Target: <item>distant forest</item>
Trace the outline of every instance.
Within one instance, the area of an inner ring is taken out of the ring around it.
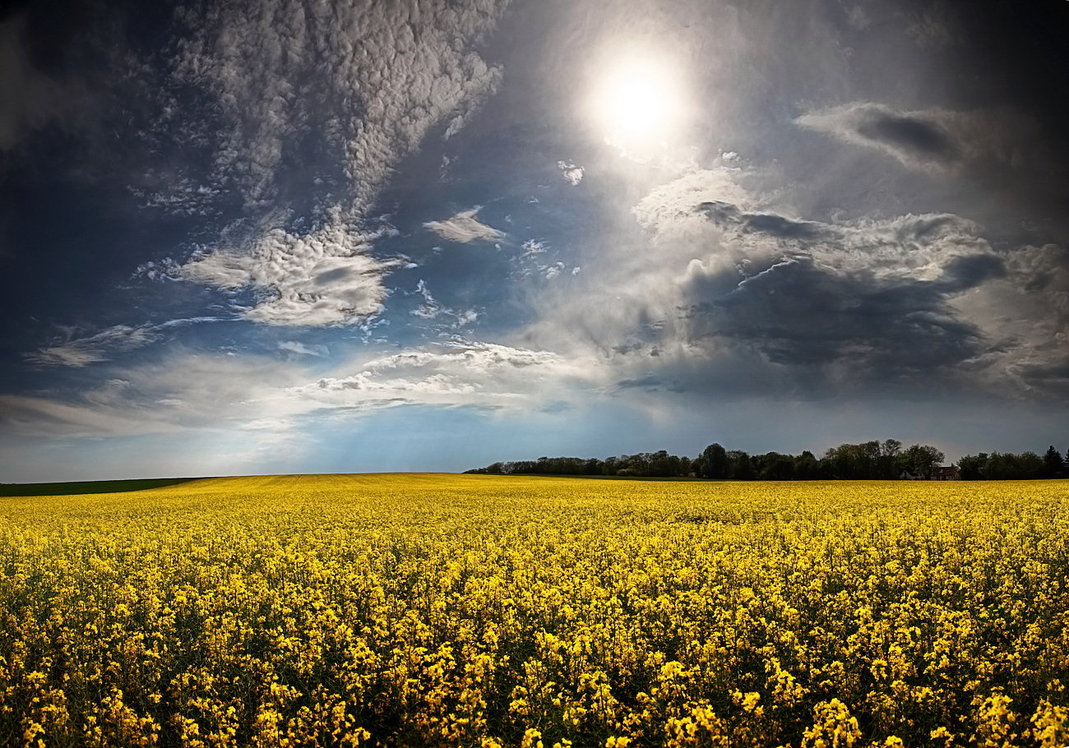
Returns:
[[[678,456],[662,451],[604,458],[546,457],[525,461],[497,462],[486,467],[465,471],[477,474],[516,475],[520,474],[645,477],[687,477],[736,480],[896,479],[991,480],[1056,478],[1069,477],[1069,452],[1064,456],[1052,444],[1042,456],[1031,451],[1018,454],[994,452],[963,456],[954,466],[942,466],[944,454],[933,446],[913,444],[905,448],[897,439],[843,445],[828,450],[819,458],[809,451],[794,455],[772,452],[752,455],[740,450],[728,450],[718,443],[710,444],[696,457]]]

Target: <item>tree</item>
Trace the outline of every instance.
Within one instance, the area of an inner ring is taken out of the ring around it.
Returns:
[[[962,480],[978,480],[985,477],[985,470],[988,456],[985,452],[978,455],[965,455],[956,463]]]
[[[771,452],[759,457],[760,466],[757,471],[758,477],[762,480],[791,480],[795,478],[795,459],[789,455]]]
[[[820,477],[820,465],[812,452],[806,450],[794,459],[794,477],[799,480],[812,480]]]
[[[728,473],[727,477],[739,480],[752,480],[754,477],[754,472],[751,460],[750,455],[743,451],[733,450],[727,453],[728,461]]]
[[[878,477],[881,448],[878,441],[870,441],[859,444],[843,444],[828,450],[824,459],[835,477],[841,479],[868,479]]]
[[[934,447],[927,445],[915,445],[910,446],[899,455],[899,467],[918,478],[930,478],[936,469],[942,462],[945,455]]]
[[[897,460],[901,450],[902,445],[901,441],[894,439],[886,439],[880,446],[878,478],[883,479],[889,479],[898,478],[897,468]]]
[[[1051,444],[1043,457],[1043,475],[1047,478],[1056,478],[1061,476],[1065,468],[1065,464],[1059,451]]]
[[[713,443],[705,448],[695,462],[700,477],[715,479],[723,479],[728,477],[728,455],[723,446],[718,443]]]

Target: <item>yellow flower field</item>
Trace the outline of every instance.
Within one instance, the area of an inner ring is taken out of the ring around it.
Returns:
[[[0,499],[0,745],[76,745],[723,746],[1064,746],[1069,738],[1069,483],[781,483],[650,482],[446,475],[217,478],[135,493]]]

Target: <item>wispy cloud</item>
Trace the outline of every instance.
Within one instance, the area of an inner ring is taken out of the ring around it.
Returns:
[[[505,234],[499,230],[480,222],[476,217],[481,208],[477,207],[466,211],[463,211],[443,221],[432,221],[424,223],[425,227],[447,240],[459,243],[468,243],[474,241],[496,241],[504,238]]]
[[[383,356],[359,357],[335,366],[326,376],[313,375],[311,367],[296,360],[283,361],[265,356],[174,353],[155,363],[128,366],[120,378],[113,378],[71,397],[0,395],[0,428],[3,432],[46,437],[99,437],[178,433],[193,430],[289,430],[301,417],[314,415],[345,417],[401,405],[416,405],[517,411],[536,410],[548,401],[565,401],[597,386],[597,370],[552,352],[492,343],[456,340]]]
[[[113,360],[115,354],[133,351],[161,340],[173,329],[197,325],[235,321],[236,317],[198,316],[197,317],[177,318],[158,323],[137,325],[116,325],[92,334],[76,337],[73,329],[67,330],[63,340],[41,348],[25,356],[26,360],[41,366],[64,366],[76,368]]]
[[[306,356],[323,357],[328,355],[329,351],[326,346],[316,345],[307,345],[298,341],[283,341],[278,344],[278,350],[300,356]]]
[[[158,335],[152,326],[140,326],[116,325],[93,335],[77,338],[71,338],[59,343],[44,347],[26,356],[27,360],[38,365],[51,366],[83,367],[87,365],[110,360],[114,353],[128,351],[144,346],[158,339]]]
[[[526,349],[491,343],[458,341],[409,351],[364,362],[355,373],[321,378],[312,384],[296,388],[295,392],[303,399],[330,408],[351,408],[359,410],[410,404],[489,409],[538,409],[548,398],[559,400],[575,388],[589,388],[595,372],[551,351]]]
[[[0,395],[0,426],[4,431],[35,436],[70,437],[98,437],[172,433],[193,429],[215,429],[226,430],[254,428],[266,418],[287,418],[302,411],[285,392],[286,387],[300,383],[305,373],[298,366],[271,358],[251,355],[236,356],[176,351],[157,362],[136,364],[124,368],[123,374],[69,397]]]

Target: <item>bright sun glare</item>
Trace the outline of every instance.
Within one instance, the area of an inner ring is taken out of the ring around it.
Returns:
[[[591,115],[601,135],[614,144],[630,149],[641,149],[671,144],[679,135],[685,119],[685,103],[684,88],[680,74],[664,62],[641,57],[607,65],[608,70],[596,78],[590,102]]]

